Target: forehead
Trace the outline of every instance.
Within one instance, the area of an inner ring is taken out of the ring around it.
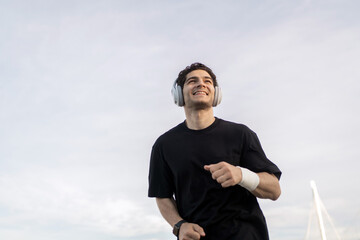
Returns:
[[[206,77],[211,78],[210,74],[207,71],[200,69],[196,70],[190,72],[186,75],[186,79],[188,79],[192,77],[199,77],[204,78]]]

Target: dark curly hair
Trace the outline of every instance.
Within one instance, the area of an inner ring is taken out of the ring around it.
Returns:
[[[176,80],[176,83],[183,88],[186,80],[186,75],[191,72],[195,70],[203,70],[207,72],[211,77],[213,81],[214,85],[214,86],[218,86],[216,78],[216,76],[210,68],[203,64],[198,62],[194,63],[189,66],[188,66],[180,72]]]

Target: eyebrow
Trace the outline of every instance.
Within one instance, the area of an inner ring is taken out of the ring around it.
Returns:
[[[193,76],[189,78],[184,81],[186,82],[193,79],[197,79],[200,77],[194,76]],[[213,81],[212,77],[208,76],[203,77],[206,79],[209,79]]]

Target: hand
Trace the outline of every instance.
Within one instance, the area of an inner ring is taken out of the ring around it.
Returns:
[[[204,165],[204,169],[210,172],[211,172],[212,176],[213,179],[220,183],[223,188],[233,186],[239,183],[242,179],[242,173],[241,169],[226,162],[220,162],[216,164]]]
[[[198,224],[190,223],[186,223],[186,222],[182,224],[180,228],[179,237],[180,240],[199,240],[200,238],[205,236],[205,233],[202,227],[201,228]]]

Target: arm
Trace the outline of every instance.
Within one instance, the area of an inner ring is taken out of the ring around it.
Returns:
[[[266,172],[260,172],[262,173],[257,173],[260,179],[259,185],[257,187],[253,192],[252,190],[252,194],[259,198],[262,198],[274,200],[274,201],[278,199],[281,193],[281,190],[280,185],[278,179],[274,174],[270,174]]]
[[[182,219],[179,214],[176,205],[175,200],[172,198],[156,198],[156,202],[159,209],[162,215],[167,222],[173,227],[174,227],[174,225]]]
[[[156,202],[161,213],[165,220],[173,227],[178,222],[182,219],[178,212],[175,201],[173,198],[156,198]],[[187,239],[195,239],[197,240],[206,235],[203,229],[199,225],[192,223],[188,223],[186,222],[181,225],[180,229],[179,238],[180,240]]]
[[[204,169],[212,173],[212,178],[222,185],[223,188],[228,187],[236,185],[240,183],[242,179],[243,175],[241,169],[228,163],[224,162],[221,162],[216,164],[206,165],[205,164]],[[280,185],[278,180],[275,175],[264,172],[260,172],[262,173],[257,173],[260,181],[255,190],[250,192],[257,197],[269,199],[273,200],[277,200],[281,193]]]

